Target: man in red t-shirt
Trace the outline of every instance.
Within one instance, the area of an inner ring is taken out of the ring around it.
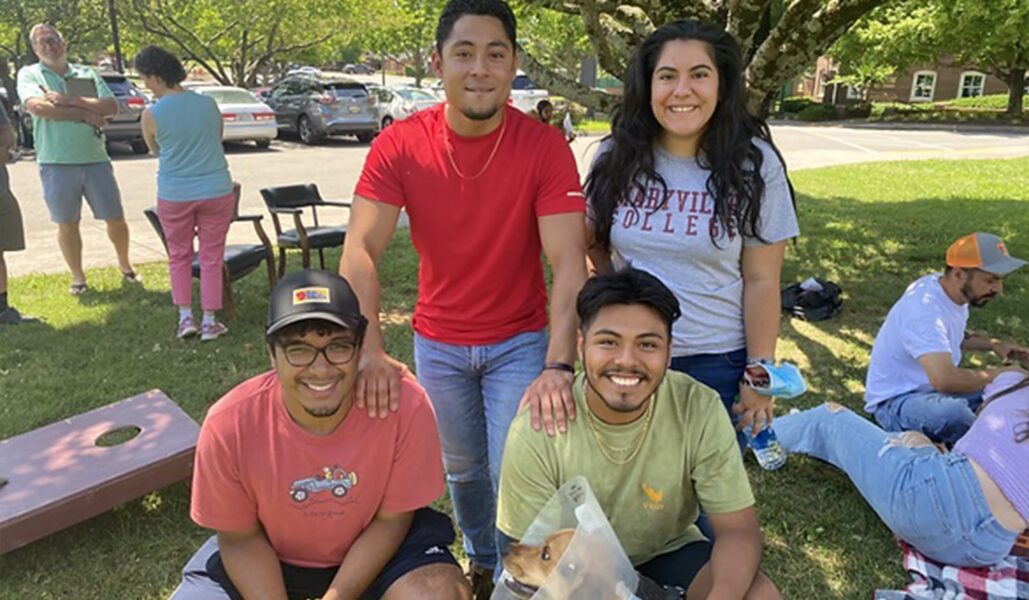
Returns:
[[[400,407],[390,419],[377,419],[360,410],[351,410],[366,321],[349,283],[335,273],[307,270],[288,275],[277,285],[271,297],[266,339],[274,369],[238,385],[210,408],[203,424],[197,446],[190,515],[198,525],[217,531],[188,563],[173,600],[232,598],[413,599],[470,599],[471,592],[447,546],[455,538],[449,517],[426,507],[442,493],[443,474],[434,414],[424,390],[410,377],[399,383]]]
[[[571,392],[576,325],[573,299],[585,280],[584,202],[575,161],[560,132],[507,105],[518,64],[514,16],[503,0],[450,0],[440,16],[432,62],[445,87],[446,102],[394,124],[375,140],[356,188],[339,272],[354,284],[370,324],[357,382],[357,405],[381,417],[398,406],[397,385],[403,366],[386,354],[379,324],[379,259],[392,237],[402,208],[409,217],[412,242],[420,257],[418,298],[414,314],[416,372],[436,408],[451,495],[475,578],[484,580],[496,563],[494,511],[500,459],[509,425],[522,401],[532,407],[534,424],[564,430],[563,414],[575,415]],[[544,253],[553,270],[548,339],[547,297],[540,256]]]

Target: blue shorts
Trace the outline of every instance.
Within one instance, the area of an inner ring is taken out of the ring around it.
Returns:
[[[713,547],[712,543],[707,541],[698,541],[686,545],[679,549],[658,556],[645,563],[636,566],[637,571],[663,586],[677,586],[687,591],[690,585],[700,571],[710,560]]]
[[[408,534],[395,554],[385,566],[362,596],[361,600],[372,600],[380,598],[392,584],[411,571],[432,564],[458,564],[447,547],[454,541],[455,534],[449,517],[430,508],[423,508],[416,511]],[[242,600],[242,597],[230,579],[221,560],[216,536],[212,536],[189,561],[184,569],[182,581],[169,600]],[[307,568],[280,562],[288,598],[303,600],[323,597],[338,571],[338,566],[323,568]]]
[[[84,164],[40,164],[39,168],[45,201],[50,213],[51,221],[58,224],[77,223],[81,217],[81,205],[84,196],[95,219],[107,221],[124,217],[120,194],[110,162]]]

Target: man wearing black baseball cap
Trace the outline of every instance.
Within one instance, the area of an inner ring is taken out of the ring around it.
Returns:
[[[934,441],[953,443],[966,432],[974,420],[976,408],[981,404],[983,390],[1000,372],[1019,369],[1014,365],[989,368],[960,368],[962,351],[992,351],[1003,361],[1029,363],[1029,348],[966,331],[970,306],[981,307],[1002,291],[1004,277],[1025,265],[1025,261],[1011,256],[1004,242],[994,234],[978,232],[961,237],[947,249],[945,271],[924,276],[912,283],[890,311],[874,342],[866,382],[866,409],[886,431],[919,430]]]
[[[400,409],[389,419],[378,419],[353,408],[354,385],[366,324],[357,298],[347,281],[333,272],[306,270],[284,276],[271,295],[265,338],[273,369],[238,385],[209,409],[198,440],[192,492],[191,518],[200,525],[216,532],[188,563],[174,600],[222,598],[445,599],[470,599],[470,590],[448,547],[455,537],[449,517],[426,507],[443,492],[443,470],[434,414],[425,391],[410,377],[402,380]]]

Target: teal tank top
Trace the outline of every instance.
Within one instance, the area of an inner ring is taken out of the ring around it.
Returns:
[[[221,197],[232,192],[232,183],[220,136],[222,117],[214,99],[188,91],[162,96],[150,109],[156,125],[159,150],[159,163],[157,179],[158,198],[167,201],[191,201]]]

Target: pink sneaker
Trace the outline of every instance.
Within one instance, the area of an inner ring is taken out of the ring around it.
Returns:
[[[220,322],[215,321],[214,323],[207,324],[203,324],[201,330],[201,341],[211,341],[227,333],[228,333],[228,328]]]
[[[198,331],[194,319],[191,317],[185,317],[180,320],[178,325],[176,337],[180,339],[185,339],[185,338],[197,335]]]

